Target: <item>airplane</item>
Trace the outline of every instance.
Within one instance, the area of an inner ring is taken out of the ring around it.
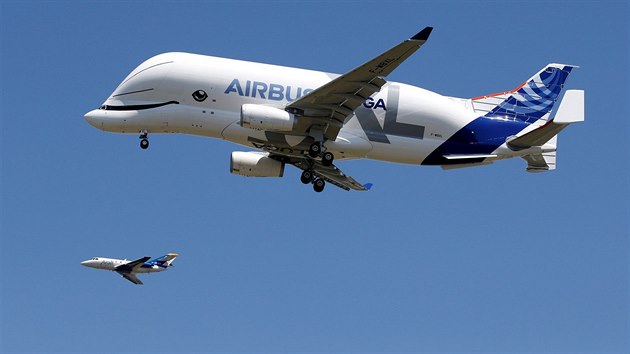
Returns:
[[[446,169],[486,165],[502,159],[520,157],[526,161],[528,172],[552,171],[556,168],[557,134],[570,124],[584,121],[584,90],[567,90],[551,118],[555,103],[559,100],[568,76],[576,66],[550,63],[512,90],[470,98],[449,97],[407,84],[384,80],[386,76],[427,42],[433,28],[427,27],[408,39],[343,75],[180,52],[160,54],[147,60],[130,73],[100,107],[85,114],[85,121],[100,130],[119,133],[139,133],[141,149],[148,149],[149,134],[178,133],[223,139],[257,150],[231,152],[230,173],[252,177],[282,177],[287,163],[301,169],[301,183],[312,185],[315,192],[322,192],[327,182],[346,190],[369,190],[372,184],[362,184],[341,171],[333,162],[361,158],[416,165],[436,165]]]
[[[140,285],[144,283],[135,275],[138,273],[150,273],[163,271],[174,265],[173,261],[179,255],[174,253],[170,253],[163,256],[153,259],[147,256],[131,261],[124,259],[119,259],[96,257],[81,262],[82,265],[93,268],[114,271],[120,274],[121,276],[135,284]]]

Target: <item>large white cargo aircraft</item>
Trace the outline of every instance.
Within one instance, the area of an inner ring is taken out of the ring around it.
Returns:
[[[141,285],[144,283],[135,275],[138,273],[150,273],[163,271],[173,266],[173,261],[179,254],[170,253],[163,256],[153,259],[147,256],[136,260],[131,261],[124,259],[118,259],[99,257],[95,257],[81,262],[81,265],[93,268],[114,271],[120,274],[121,276],[137,285]]]
[[[584,91],[568,89],[552,119],[551,112],[574,65],[549,64],[513,90],[471,98],[453,98],[401,83],[386,81],[385,77],[426,42],[433,28],[427,26],[420,32],[373,59],[343,75],[184,53],[166,53],[150,58],[130,73],[99,109],[87,113],[84,118],[97,129],[119,133],[139,133],[143,150],[149,146],[148,135],[156,133],[182,133],[223,139],[261,151],[232,152],[229,170],[235,174],[260,177],[282,177],[286,163],[302,169],[301,182],[312,184],[315,191],[322,192],[327,181],[346,190],[368,190],[371,184],[362,185],[342,172],[333,164],[333,160],[365,158],[399,163],[441,166],[445,169],[489,164],[500,159],[522,157],[527,163],[527,172],[552,171],[556,165],[557,134],[571,123],[584,121]]]

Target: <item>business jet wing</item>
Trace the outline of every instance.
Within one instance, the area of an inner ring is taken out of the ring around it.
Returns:
[[[120,274],[126,279],[137,285],[141,285],[144,283],[135,275],[136,274],[117,271]]]
[[[121,274],[125,273],[129,273],[135,271],[136,268],[139,267],[147,261],[151,259],[151,257],[147,256],[141,258],[122,265],[116,267],[115,270]]]
[[[312,118],[315,126],[320,125],[324,137],[334,141],[339,131],[348,118],[352,116],[354,111],[371,95],[379,91],[387,81],[383,78],[389,74],[426,42],[433,28],[426,27],[415,35],[364,64],[316,89],[308,94],[294,101],[286,106],[287,111]]]
[[[297,157],[292,157],[287,162],[303,170],[311,170],[316,178],[321,178],[330,183],[347,191],[351,189],[362,191],[368,190],[371,188],[371,184],[362,185],[351,177],[346,175],[338,168],[334,164],[329,166],[324,166],[320,161]]]

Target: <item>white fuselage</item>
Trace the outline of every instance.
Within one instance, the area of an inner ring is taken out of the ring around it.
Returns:
[[[93,268],[107,270],[115,271],[116,267],[132,262],[125,259],[116,259],[100,257],[94,257],[94,258],[81,262],[82,265]],[[158,272],[163,271],[167,269],[166,267],[160,267],[156,265],[143,265],[137,268],[132,272],[137,273],[147,273]]]
[[[134,70],[118,87],[100,108],[86,114],[85,119],[93,126],[104,131],[135,134],[144,130],[150,133],[183,133],[224,139],[244,146],[260,148],[267,142],[276,146],[284,144],[291,147],[300,145],[306,139],[304,135],[273,134],[243,127],[239,124],[242,104],[250,103],[283,108],[286,104],[334,79],[337,75],[314,71],[184,53],[166,53],[151,58]],[[421,88],[389,81],[381,90],[360,106],[344,124],[335,141],[325,141],[325,147],[339,159],[365,158],[402,163],[420,164],[443,143],[461,129],[481,115],[472,108],[470,100],[446,97]],[[497,148],[509,151],[499,144]]]

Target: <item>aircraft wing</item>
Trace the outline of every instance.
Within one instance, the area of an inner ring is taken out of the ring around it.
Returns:
[[[151,259],[151,257],[147,256],[138,259],[130,262],[119,266],[114,269],[121,274],[126,273],[133,272],[135,269],[143,264],[147,261]]]
[[[121,272],[117,272],[120,274],[126,279],[137,285],[142,285],[143,283],[135,274],[131,273]]]
[[[355,109],[359,107],[369,96],[379,91],[386,82],[383,78],[389,74],[426,42],[433,28],[426,27],[411,38],[406,40],[366,63],[318,88],[287,105],[286,109],[290,112],[312,118],[313,122],[311,126],[319,126],[324,136],[331,140],[335,140],[338,133],[348,117],[352,116]]]
[[[329,166],[324,166],[320,161],[304,158],[294,157],[289,159],[287,162],[303,170],[311,170],[316,177],[321,178],[330,183],[347,191],[351,189],[355,190],[364,191],[371,189],[371,184],[362,185],[351,177],[346,175],[338,168],[334,164]]]

